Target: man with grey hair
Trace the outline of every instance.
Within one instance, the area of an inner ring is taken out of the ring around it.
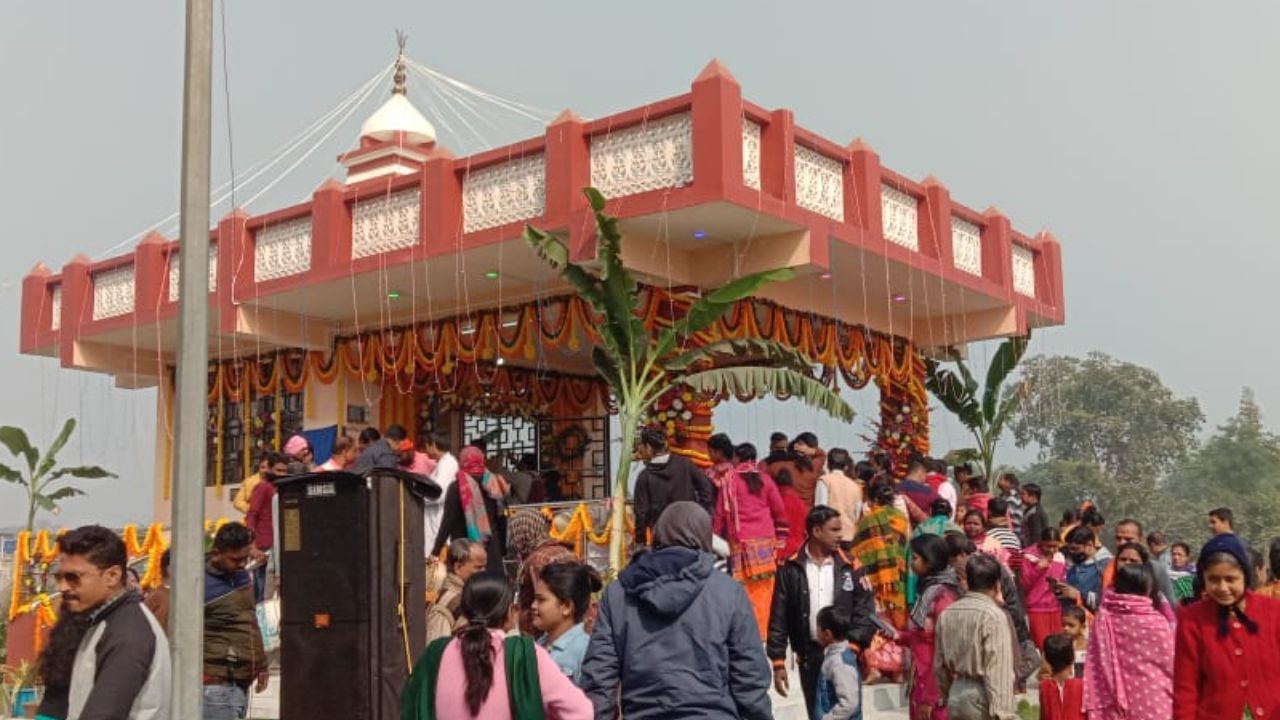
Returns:
[[[428,642],[443,637],[448,637],[452,635],[457,623],[456,613],[460,602],[463,587],[467,579],[476,573],[485,570],[487,566],[487,554],[484,544],[463,538],[453,540],[449,545],[446,560],[447,575],[440,595],[430,607],[427,616],[427,630]]]

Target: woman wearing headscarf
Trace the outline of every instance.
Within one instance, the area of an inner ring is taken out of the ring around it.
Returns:
[[[503,538],[505,529],[501,524],[501,501],[505,494],[501,478],[488,472],[485,466],[483,453],[477,448],[470,445],[461,451],[459,458],[460,469],[455,480],[445,492],[440,528],[430,555],[437,557],[446,543],[456,538],[465,538],[485,545],[488,557],[487,569],[496,572],[503,572]]]
[[[1280,637],[1280,602],[1253,592],[1254,572],[1244,542],[1231,533],[1213,536],[1202,548],[1196,566],[1199,598],[1180,612],[1175,644],[1173,720],[1199,720],[1247,718],[1266,720],[1280,712]]]
[[[531,509],[519,509],[510,517],[508,524],[508,539],[514,558],[519,564],[516,581],[519,626],[522,633],[533,634],[535,630],[532,621],[532,607],[535,583],[540,579],[542,569],[551,564],[559,562],[578,562],[577,558],[569,548],[550,537],[548,519],[540,513]],[[594,618],[594,605],[583,622],[590,628]]]
[[[604,592],[588,652],[582,667],[582,687],[594,705],[596,718],[625,717],[629,718],[670,717],[672,708],[679,708],[681,717],[760,720],[773,717],[768,691],[772,679],[751,606],[741,585],[715,569],[710,515],[695,502],[683,501],[670,504],[654,526],[654,549],[637,557]]]

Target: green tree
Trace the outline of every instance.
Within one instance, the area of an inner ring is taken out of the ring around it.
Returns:
[[[645,413],[664,392],[673,387],[686,386],[699,393],[747,395],[777,394],[795,397],[846,422],[854,417],[852,408],[833,391],[812,376],[812,363],[800,352],[776,342],[759,340],[730,340],[699,346],[692,342],[694,335],[715,323],[738,301],[751,296],[768,283],[792,279],[794,271],[783,268],[743,276],[717,289],[704,292],[672,327],[653,332],[640,320],[640,286],[633,275],[624,265],[621,252],[622,235],[616,218],[604,213],[606,200],[594,187],[583,190],[595,214],[597,249],[594,270],[570,261],[567,245],[557,236],[527,225],[524,240],[561,275],[603,320],[598,328],[602,342],[592,348],[592,364],[615,394],[623,442],[616,471],[609,559],[613,570],[621,569],[626,495],[636,431]]]
[[[995,452],[1008,420],[1017,409],[1022,397],[1017,387],[1004,388],[1004,383],[1024,355],[1030,340],[1028,336],[1008,339],[999,347],[988,368],[984,385],[980,390],[978,382],[962,358],[954,351],[950,359],[955,366],[955,371],[943,367],[936,359],[926,359],[926,387],[972,434],[976,443],[976,448],[954,451],[965,459],[978,459],[984,475],[991,479],[995,469]]]
[[[1040,481],[1052,498],[1073,504],[1087,499],[1095,502],[1108,517],[1133,516],[1159,523],[1176,511],[1176,499],[1157,496],[1162,480],[1187,461],[1197,446],[1196,435],[1204,419],[1196,399],[1176,397],[1154,371],[1095,352],[1083,358],[1060,356],[1031,358],[1024,363],[1022,385],[1025,396],[1011,426],[1018,447],[1038,446],[1039,460],[1026,474],[1028,480]]]
[[[25,431],[15,426],[0,426],[0,441],[16,459],[22,460],[26,466],[25,472],[0,462],[0,479],[22,486],[27,496],[27,511],[26,530],[32,531],[38,511],[58,513],[60,501],[85,494],[80,488],[65,484],[65,478],[93,479],[117,476],[99,466],[58,466],[57,455],[65,447],[76,427],[75,418],[69,418],[65,422],[60,432],[46,451],[42,454],[31,444]]]
[[[1201,541],[1207,534],[1205,515],[1212,508],[1226,506],[1233,509],[1237,531],[1254,543],[1261,545],[1280,534],[1280,437],[1266,428],[1252,390],[1244,387],[1237,413],[1220,426],[1189,461],[1173,473],[1167,483],[1167,494],[1185,499],[1191,507],[1194,523],[1182,530],[1181,538]]]

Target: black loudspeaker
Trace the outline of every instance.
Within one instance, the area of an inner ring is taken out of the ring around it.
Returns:
[[[425,599],[423,501],[439,498],[442,490],[427,478],[402,471],[378,469],[365,475],[337,472],[307,474],[279,480],[278,552],[281,580],[281,720],[310,720],[327,717],[355,720],[396,720],[399,716],[401,690],[425,644]]]

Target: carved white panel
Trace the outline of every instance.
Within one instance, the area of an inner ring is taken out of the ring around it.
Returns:
[[[312,218],[308,216],[261,228],[255,234],[255,252],[254,273],[255,283],[300,274],[311,268],[312,235]]]
[[[883,184],[881,188],[882,206],[882,228],[884,236],[891,242],[915,250],[919,250],[918,229],[918,200],[914,196]]]
[[[1024,296],[1035,297],[1036,293],[1036,287],[1033,251],[1015,244],[1012,248],[1012,278],[1014,291]]]
[[[982,249],[980,228],[975,224],[953,217],[952,222],[952,246],[954,267],[974,275],[982,276]]]
[[[684,113],[593,138],[591,142],[591,184],[608,197],[620,197],[657,189],[679,187],[691,183],[693,179],[692,138],[692,125],[690,113]]]
[[[472,232],[541,216],[545,209],[546,184],[545,173],[545,157],[540,154],[533,157],[518,159],[468,174],[464,181],[463,192],[464,232]]]
[[[794,158],[794,178],[796,203],[800,206],[838,221],[844,222],[844,212],[842,163],[803,146],[795,145]]]
[[[169,257],[168,272],[169,285],[168,298],[169,302],[177,302],[180,292],[180,271],[178,254],[175,250]],[[210,292],[215,292],[217,288],[217,276],[218,262],[217,245],[212,243],[208,246],[208,283]]]
[[[93,292],[93,321],[124,315],[133,312],[135,305],[135,280],[134,265],[130,265],[97,273],[92,276]]]
[[[743,181],[746,186],[759,190],[761,186],[761,168],[760,164],[761,138],[762,129],[760,125],[743,117],[742,122],[742,159]]]
[[[50,311],[51,329],[56,330],[60,329],[62,302],[62,289],[60,284],[54,286],[51,292]]]
[[[359,259],[413,246],[419,242],[421,198],[421,188],[412,188],[388,195],[357,202],[353,209],[352,259]]]

